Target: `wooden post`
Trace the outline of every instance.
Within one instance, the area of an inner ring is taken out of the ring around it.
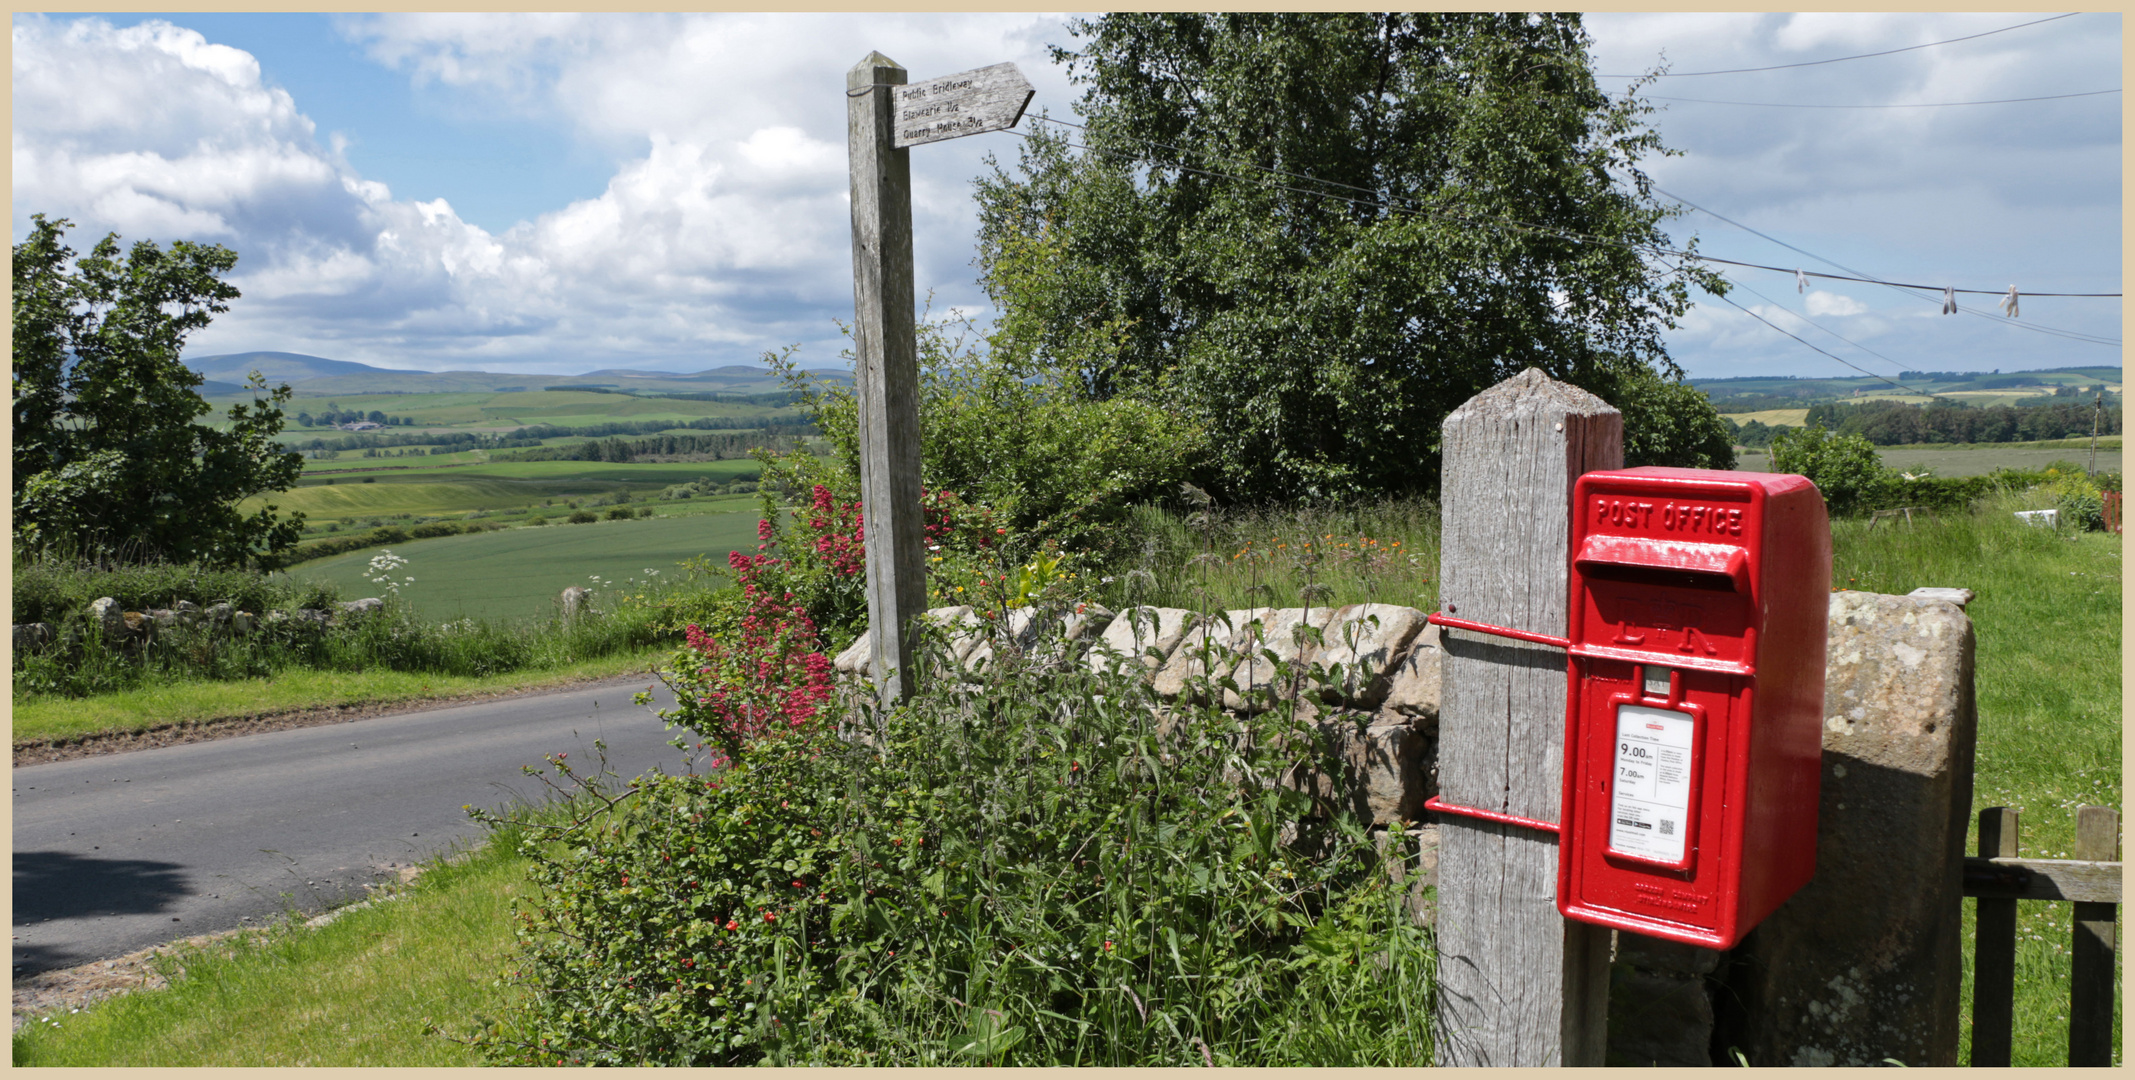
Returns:
[[[2100,420],[2102,413],[2102,384],[2098,387],[2094,401],[2094,417],[2093,430],[2090,446],[2090,457],[2086,472],[2086,476],[2095,475],[2095,461]]]
[[[1972,1035],[1970,1065],[1974,1067],[2009,1067],[2012,1049],[2014,969],[2017,900],[1980,897],[1977,901]],[[2020,855],[2019,814],[2011,809],[1994,807],[1980,810],[1977,849],[1981,858],[2014,858]]]
[[[2074,904],[2074,920],[2068,1064],[2074,1066],[2110,1067],[2112,1057],[2114,997],[2118,980],[2115,965],[2117,904],[2079,901]],[[2118,813],[2108,807],[2083,807],[2078,810],[2075,858],[2082,861],[2118,862]]]
[[[848,70],[847,95],[855,301],[855,370],[858,387],[861,474],[872,669],[878,692],[886,705],[908,699],[918,673],[915,661],[916,621],[925,604],[909,150],[893,147],[893,87],[907,83],[907,70],[876,51]]]
[[[1538,830],[1442,814],[1439,868],[1437,1063],[1442,1066],[1601,1066],[1605,1051],[1609,930],[1564,919],[1555,908],[1557,837]],[[1483,623],[1561,636],[1568,626],[1568,551],[1572,484],[1584,472],[1621,466],[1622,416],[1600,399],[1530,368],[1463,403],[1444,423],[1441,601],[1446,614]],[[1559,821],[1568,665],[1563,649],[1447,629],[1440,731],[1440,797],[1446,802],[1550,822]]]

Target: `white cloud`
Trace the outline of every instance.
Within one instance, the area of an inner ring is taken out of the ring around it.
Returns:
[[[1973,107],[1881,109],[1763,108],[1662,100],[1651,121],[1682,157],[1647,161],[1657,186],[1831,262],[1826,263],[1697,212],[1670,224],[1677,236],[1698,235],[1705,254],[1750,262],[1962,287],[1997,288],[2012,280],[2041,291],[2114,292],[2120,287],[2122,183],[2120,97],[2112,96]],[[1825,106],[2019,99],[2116,87],[2122,82],[2121,15],[2094,12],[1968,40],[1863,59],[1770,71],[1658,79],[1641,92],[1657,97]],[[1586,16],[1601,73],[1645,71],[1664,55],[1676,73],[1794,64],[1917,46],[2042,20],[2052,13],[1900,13],[1603,14]],[[1879,302],[1908,327],[1904,340],[1879,340],[1875,349],[1911,366],[1939,369],[2118,363],[2117,351],[2018,330],[1987,331],[1970,316],[1922,321],[1936,306],[1890,296]],[[2119,312],[2109,301],[2039,309],[2039,323],[2119,337]],[[1746,353],[1722,351],[1687,327],[1668,337],[1673,353],[1691,369],[1743,363]],[[1762,327],[1775,346],[1752,351],[1776,373],[1839,366]],[[1803,301],[1808,315],[1849,319],[1841,332],[1858,341],[1890,324],[1833,297]],[[1784,275],[1723,267],[1729,277],[1775,296],[1792,285]],[[1890,365],[1806,331],[1803,335],[1879,371]],[[1748,321],[1730,309],[1711,321]]]
[[[1868,312],[1869,308],[1864,304],[1847,296],[1820,290],[1809,290],[1804,299],[1804,308],[1809,315],[1820,317],[1826,316],[1841,317],[1860,315]]]
[[[652,15],[642,16],[441,14],[349,17],[339,25],[373,57],[464,110],[559,126],[617,163],[604,190],[493,234],[463,219],[445,199],[407,201],[349,167],[339,135],[323,148],[299,102],[264,80],[257,59],[183,28],[184,16],[118,30],[102,20],[18,16],[14,29],[14,233],[23,235],[32,210],[73,218],[84,233],[221,242],[238,250],[241,301],[194,341],[194,352],[275,347],[398,366],[572,370],[613,365],[687,367],[738,362],[789,341],[809,341],[805,362],[836,363],[836,317],[851,317],[843,71],[873,48],[906,62],[918,77],[1015,58],[1062,113],[1070,95],[1042,46],[1065,38],[1052,16]],[[913,161],[920,286],[972,307],[970,178],[985,150],[1014,152],[998,142],[933,148]]]
[[[1039,90],[1032,107],[1066,117],[1076,93],[1043,46],[1073,43],[1053,14],[405,15],[349,16],[338,25],[374,59],[418,85],[447,112],[509,118],[566,132],[582,151],[614,163],[603,190],[493,233],[464,220],[447,199],[407,200],[356,170],[252,56],[184,29],[184,16],[118,30],[102,19],[17,15],[14,24],[14,234],[34,210],[74,218],[82,236],[215,240],[239,250],[242,300],[194,343],[198,352],[282,348],[398,366],[580,370],[600,366],[693,367],[745,361],[761,350],[801,340],[805,363],[833,363],[840,345],[831,319],[851,316],[843,73],[871,49],[898,59],[918,78],[1014,59]],[[1763,109],[1670,103],[1653,121],[1684,156],[1645,162],[1661,186],[1794,244],[1887,278],[2045,291],[2117,291],[2121,171],[2117,97],[2024,106],[1873,111]],[[1852,103],[2016,97],[2120,85],[2119,16],[2094,13],[1975,41],[1870,60],[1748,75],[1659,80],[1648,94],[1729,100]],[[1913,45],[2025,21],[2021,14],[1590,15],[1599,71],[1636,72],[1666,52],[1677,71],[1779,64]],[[1921,319],[1935,307],[1887,298],[1876,312],[1848,296],[1822,290],[1763,311],[1768,319],[1853,358],[1791,315],[1846,320],[1841,332],[1915,366],[1950,367],[1992,337],[1992,367],[2098,362],[2113,355],[2089,346],[2012,361],[2007,350],[2069,344],[1964,318]],[[917,286],[943,309],[984,310],[973,280],[971,182],[988,152],[1014,160],[1012,135],[935,143],[912,153]],[[1837,366],[1729,307],[1701,298],[1670,344],[1691,370],[1821,371]],[[1671,226],[1713,255],[1783,266],[1821,265],[1699,214]],[[2118,335],[2118,312],[2025,301],[2026,318]],[[1728,274],[1775,297],[1793,283],[1759,271]],[[358,144],[386,146],[391,133],[356,131]]]

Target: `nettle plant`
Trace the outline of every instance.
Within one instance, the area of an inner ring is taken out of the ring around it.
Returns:
[[[936,674],[908,705],[883,710],[862,699],[838,715],[818,703],[805,719],[735,734],[725,767],[709,774],[646,774],[619,791],[557,757],[556,786],[592,792],[576,820],[527,833],[535,892],[523,902],[511,980],[524,989],[505,1016],[479,1020],[474,1040],[496,1064],[1234,1065],[1427,1063],[1430,951],[1345,795],[1338,767],[1331,786],[1282,782],[1297,769],[1332,766],[1324,733],[1288,704],[1243,716],[1221,710],[1222,677],[1168,705],[1153,698],[1130,662],[1097,670],[1054,654],[1002,651],[984,675],[945,677],[955,664],[944,637],[927,630],[919,661]],[[690,722],[723,723],[710,712],[684,709]]]

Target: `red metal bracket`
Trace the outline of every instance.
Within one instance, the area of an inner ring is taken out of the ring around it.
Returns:
[[[1424,805],[1427,810],[1470,817],[1498,823],[1519,826],[1549,833],[1554,835],[1560,833],[1560,825],[1504,813],[1446,803],[1436,796],[1426,800]]]
[[[1486,624],[1450,617],[1434,612],[1427,615],[1427,620],[1432,624],[1496,636],[1506,637],[1561,648],[1569,648],[1570,644],[1568,638],[1547,635]]]
[[[1423,804],[1428,810],[1528,828],[1558,835],[1561,828],[1556,824],[1490,810],[1447,803],[1435,795]],[[1434,612],[1426,616],[1429,622],[1437,625],[1568,649],[1570,645],[1568,638],[1540,634],[1450,617]]]

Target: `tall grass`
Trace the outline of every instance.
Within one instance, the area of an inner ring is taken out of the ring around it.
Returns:
[[[1098,590],[1098,599],[1115,608],[1141,604],[1189,608],[1286,607],[1373,602],[1432,609],[1436,605],[1439,544],[1439,510],[1434,501],[1419,498],[1306,509],[1210,508],[1184,514],[1147,506],[1134,507],[1128,527],[1136,536]]]
[[[1901,594],[1922,586],[1969,587],[1978,595],[1968,608],[1976,633],[1978,733],[1972,813],[1989,806],[2009,806],[2021,812],[2023,853],[2028,857],[2072,858],[2075,808],[2084,804],[2122,808],[2122,542],[2119,536],[2031,527],[2014,519],[2014,511],[2052,507],[2053,496],[2041,491],[2003,491],[1981,501],[1971,512],[1918,518],[1910,525],[1842,520],[1834,525],[1834,583],[1842,587]],[[2072,910],[2068,903],[2020,903],[2014,1065],[2065,1065]],[[1964,910],[1965,998],[1970,1002],[1974,909],[1968,901]],[[1970,1055],[1968,1027],[1960,1060]]]

